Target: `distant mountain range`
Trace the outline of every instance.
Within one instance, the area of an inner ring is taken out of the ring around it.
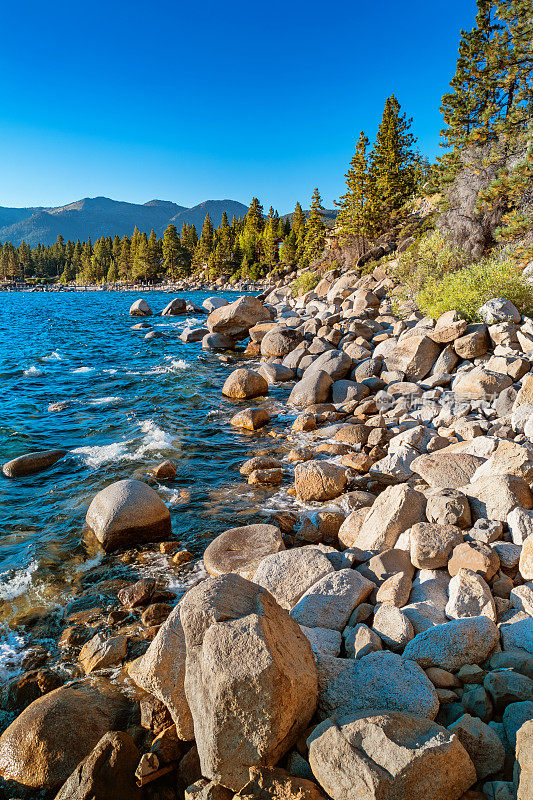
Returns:
[[[137,204],[117,201],[104,197],[83,199],[61,207],[50,207],[16,208],[0,207],[0,242],[9,241],[18,246],[23,240],[32,246],[53,244],[59,234],[66,240],[85,240],[90,236],[93,241],[103,236],[131,235],[135,226],[149,234],[152,227],[159,236],[171,222],[180,232],[183,222],[196,225],[199,235],[207,212],[216,228],[220,223],[225,210],[230,224],[234,214],[238,217],[245,215],[248,209],[244,204],[231,200],[208,200],[191,208],[181,206],[169,201],[152,200],[144,204]]]

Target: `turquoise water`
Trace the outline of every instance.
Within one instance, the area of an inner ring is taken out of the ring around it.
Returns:
[[[203,352],[200,344],[183,344],[177,336],[187,325],[203,325],[205,316],[149,318],[155,329],[169,334],[164,339],[144,340],[144,332],[130,330],[141,319],[128,317],[128,309],[137,296],[127,292],[91,292],[83,293],[0,293],[0,372],[2,391],[0,418],[0,463],[27,452],[60,447],[69,451],[67,456],[46,472],[14,481],[0,476],[0,677],[15,666],[26,647],[50,636],[55,623],[70,610],[106,602],[105,591],[99,590],[99,582],[118,577],[134,578],[147,574],[157,575],[176,591],[197,577],[199,565],[177,568],[152,546],[133,563],[126,563],[122,555],[104,557],[83,524],[88,504],[96,492],[113,481],[129,477],[146,478],[150,468],[169,457],[179,466],[175,481],[153,483],[172,513],[173,537],[199,557],[210,540],[228,527],[255,520],[262,511],[260,490],[251,490],[237,472],[244,459],[255,453],[262,436],[239,435],[227,424],[236,407],[221,397],[221,388],[230,368],[215,354]],[[171,298],[169,294],[153,292],[144,295],[157,314]],[[210,293],[190,292],[181,294],[199,305]]]

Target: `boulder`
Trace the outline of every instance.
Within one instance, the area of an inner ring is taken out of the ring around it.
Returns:
[[[448,572],[453,577],[463,568],[478,574],[488,581],[495,575],[500,566],[500,560],[495,550],[482,542],[474,541],[458,543],[454,549],[448,562]]]
[[[467,453],[437,452],[436,453],[420,455],[411,461],[410,467],[411,471],[417,474],[432,487],[446,489],[454,489],[468,484],[478,468],[484,463],[484,459]]]
[[[302,502],[332,500],[342,494],[347,482],[346,469],[332,462],[311,460],[297,465],[295,469],[295,488],[297,497]]]
[[[308,740],[309,760],[313,773],[324,790],[334,800],[459,800],[476,780],[476,771],[469,756],[457,737],[436,723],[411,713],[376,711],[361,711],[326,720],[315,728]]]
[[[454,309],[443,314],[437,319],[435,327],[429,334],[431,339],[439,344],[448,344],[463,335],[467,328],[467,322],[459,316]]]
[[[131,306],[128,313],[132,316],[150,316],[153,314],[152,310],[149,305],[145,300],[141,298],[135,301]]]
[[[401,609],[391,605],[380,605],[375,611],[372,627],[373,631],[379,635],[385,647],[395,652],[402,652],[407,644],[415,636],[413,627],[407,616],[403,613]]]
[[[140,687],[155,697],[166,706],[176,727],[179,738],[186,741],[194,738],[194,732],[192,716],[185,694],[184,684],[185,674],[185,658],[186,652],[184,634],[180,619],[180,606],[178,605],[167,618],[152,641],[146,653],[134,662],[128,670],[131,678]]]
[[[454,350],[460,358],[467,359],[473,359],[484,355],[487,351],[490,345],[490,341],[486,325],[482,324],[472,324],[467,327],[467,331],[465,335],[455,340],[454,345]]]
[[[279,528],[273,525],[261,524],[253,524],[247,526],[232,528],[219,535],[209,544],[204,553],[204,564],[210,575],[217,576],[228,573],[236,573],[246,579],[251,580],[261,560],[270,554],[279,552],[285,549]]]
[[[313,654],[309,643],[297,624],[264,589],[233,573],[204,581],[190,589],[181,602],[180,616],[186,640],[185,690],[194,720],[194,731],[202,773],[206,777],[238,792],[248,782],[250,766],[274,766],[306,728],[315,710],[317,699],[317,673]]]
[[[50,790],[59,788],[106,733],[120,728],[128,705],[118,688],[105,679],[92,677],[72,682],[52,691],[31,703],[0,736],[0,777],[36,790]]]
[[[266,357],[277,358],[283,358],[296,348],[302,339],[302,335],[297,331],[291,328],[277,326],[268,331],[263,337],[261,341],[261,355]]]
[[[309,367],[304,371],[304,377],[308,376],[314,372],[321,371],[325,372],[335,381],[344,378],[352,368],[352,360],[350,356],[341,350],[328,350],[317,357]]]
[[[482,576],[469,569],[460,568],[449,584],[449,600],[446,606],[446,615],[452,619],[486,616],[496,623],[497,619],[496,606],[490,588]]]
[[[235,348],[235,340],[227,335],[219,333],[209,334],[208,332],[202,339],[202,349],[217,351],[230,350]]]
[[[473,482],[462,488],[463,493],[468,497],[474,521],[480,518],[505,522],[509,514],[518,506],[527,509],[533,509],[533,495],[528,485],[522,478],[512,475],[494,475]]]
[[[287,402],[299,408],[306,408],[316,404],[325,403],[328,399],[330,391],[333,381],[330,375],[324,371],[316,370],[311,373],[295,384],[290,394]]]
[[[408,381],[419,381],[429,374],[439,355],[440,351],[439,345],[426,335],[418,336],[412,335],[397,343],[391,354],[386,356],[385,361],[388,370],[402,372]]]
[[[207,319],[207,327],[211,333],[220,333],[238,340],[246,338],[248,334],[249,329],[259,322],[270,320],[271,316],[269,311],[258,298],[250,296],[244,296],[232,302],[211,311]]]
[[[268,394],[268,384],[266,380],[256,372],[245,368],[238,368],[231,373],[226,380],[222,389],[223,395],[232,399],[249,399]]]
[[[325,553],[317,547],[309,546],[280,552],[266,556],[260,563],[253,577],[253,582],[269,591],[283,608],[291,610],[305,592],[324,576],[333,572],[335,568]]]
[[[478,312],[480,316],[486,323],[490,325],[502,322],[508,321],[520,323],[521,319],[520,313],[514,304],[510,301],[504,298],[493,298],[480,307]]]
[[[370,653],[356,660],[325,657],[318,657],[317,662],[319,677],[319,705],[318,712],[321,719],[354,710],[384,709],[411,712],[433,719],[438,712],[439,702],[436,690],[421,667],[397,654],[384,650]]]
[[[475,368],[457,377],[453,384],[453,390],[458,397],[479,400],[496,397],[504,390],[512,385],[513,381],[510,377],[501,373],[491,371],[482,367],[475,367]]]
[[[124,732],[111,732],[105,734],[92,751],[76,768],[61,788],[55,800],[135,800],[142,800],[142,793],[135,780],[135,771],[139,762],[140,754],[131,736]]]
[[[117,665],[126,657],[127,651],[127,637],[123,635],[112,636],[106,639],[104,633],[98,633],[83,646],[79,655],[79,661],[86,675],[96,670]]]
[[[440,489],[428,494],[426,506],[426,516],[429,522],[447,525],[452,525],[464,529],[470,528],[471,524],[471,514],[469,505],[466,496],[460,492],[452,489]]]
[[[154,490],[143,481],[126,479],[113,483],[102,490],[93,498],[86,515],[86,523],[106,552],[162,539],[169,538],[171,533],[171,523],[169,510]]]
[[[533,535],[529,535],[523,543],[519,563],[519,571],[523,579],[527,581],[533,580]]]
[[[453,620],[445,624],[437,625],[416,635],[414,639],[407,644],[403,654],[404,658],[413,660],[425,668],[433,666],[440,667],[449,671],[454,671],[467,664],[479,664],[485,660],[498,643],[499,637],[498,627],[487,616]]]
[[[173,298],[165,307],[161,313],[162,316],[181,316],[187,313],[186,301],[182,298]]]
[[[462,531],[454,525],[443,525],[420,522],[409,529],[410,556],[412,565],[420,569],[436,569],[446,566],[450,555],[455,546],[462,542],[463,536]]]
[[[529,800],[533,795],[533,720],[529,720],[523,724],[517,733],[516,757],[517,761],[516,777],[517,791],[517,800]]]
[[[213,311],[218,308],[228,305],[228,302],[225,298],[217,296],[212,296],[205,299],[202,303],[202,307],[209,313]]]
[[[278,458],[267,456],[256,456],[243,463],[239,471],[243,475],[248,476],[256,470],[260,470],[281,469],[282,465]]]
[[[447,728],[451,733],[455,734],[469,755],[475,767],[478,781],[500,771],[503,767],[505,759],[505,749],[496,731],[479,718],[464,714]]]
[[[238,798],[244,800],[323,800],[323,794],[313,781],[304,778],[291,775],[283,769],[268,767],[251,767],[249,772],[250,779],[239,793]]]
[[[22,477],[40,472],[49,468],[68,453],[67,451],[58,449],[54,450],[42,451],[28,453],[20,456],[5,463],[2,468],[2,472],[6,477],[11,478]]]
[[[345,628],[354,608],[366,599],[374,588],[374,584],[357,572],[351,569],[343,569],[326,575],[320,579],[309,589],[305,593],[291,610],[291,615],[300,625],[312,628],[319,627],[341,631]]]
[[[209,333],[208,329],[204,327],[197,328],[193,328],[187,327],[182,332],[179,337],[182,342],[187,343],[195,343],[203,340]]]
[[[241,411],[234,415],[230,421],[230,425],[234,427],[242,428],[247,430],[254,431],[268,424],[270,420],[270,414],[266,409],[254,408],[249,408]]]
[[[529,447],[523,446],[516,442],[505,440],[500,440],[495,449],[486,462],[479,466],[472,478],[470,482],[474,482],[497,475],[512,475],[523,479],[529,484],[533,484],[533,456]]]
[[[353,544],[363,550],[386,550],[394,547],[400,534],[425,518],[425,499],[423,495],[405,484],[400,484],[387,488],[378,496],[367,515]]]
[[[295,376],[295,371],[281,364],[275,363],[269,363],[267,364],[262,364],[258,371],[261,376],[265,378],[269,384],[294,380]]]
[[[365,384],[349,380],[341,379],[334,382],[332,386],[332,402],[338,404],[350,401],[357,401],[367,397],[370,393],[370,389]]]
[[[517,507],[507,515],[507,523],[513,543],[518,545],[522,545],[528,537],[533,535],[533,512],[524,510],[523,508]]]

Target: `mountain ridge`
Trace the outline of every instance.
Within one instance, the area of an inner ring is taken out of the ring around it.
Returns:
[[[231,223],[232,215],[243,216],[247,211],[247,206],[235,200],[207,200],[190,208],[169,201],[154,199],[141,205],[100,196],[93,198],[84,198],[62,206],[52,207],[32,207],[22,208],[0,207],[0,242],[11,241],[16,247],[23,241],[32,246],[39,244],[49,245],[54,243],[60,234],[66,240],[85,240],[90,236],[93,241],[103,236],[117,236],[132,235],[135,226],[148,234],[153,228],[160,237],[169,223],[175,225],[180,230],[184,222],[188,224],[195,224],[199,234],[207,213],[209,213],[214,226],[218,226],[225,210]]]

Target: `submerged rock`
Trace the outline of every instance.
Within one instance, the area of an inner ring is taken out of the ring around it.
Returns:
[[[28,453],[11,460],[3,465],[2,471],[5,476],[11,478],[21,477],[40,472],[50,467],[66,455],[67,451],[58,449],[52,450]]]
[[[109,485],[93,498],[86,515],[86,524],[91,529],[106,552],[167,538],[171,535],[171,523],[169,510],[154,490],[142,481],[134,480],[122,480]]]

